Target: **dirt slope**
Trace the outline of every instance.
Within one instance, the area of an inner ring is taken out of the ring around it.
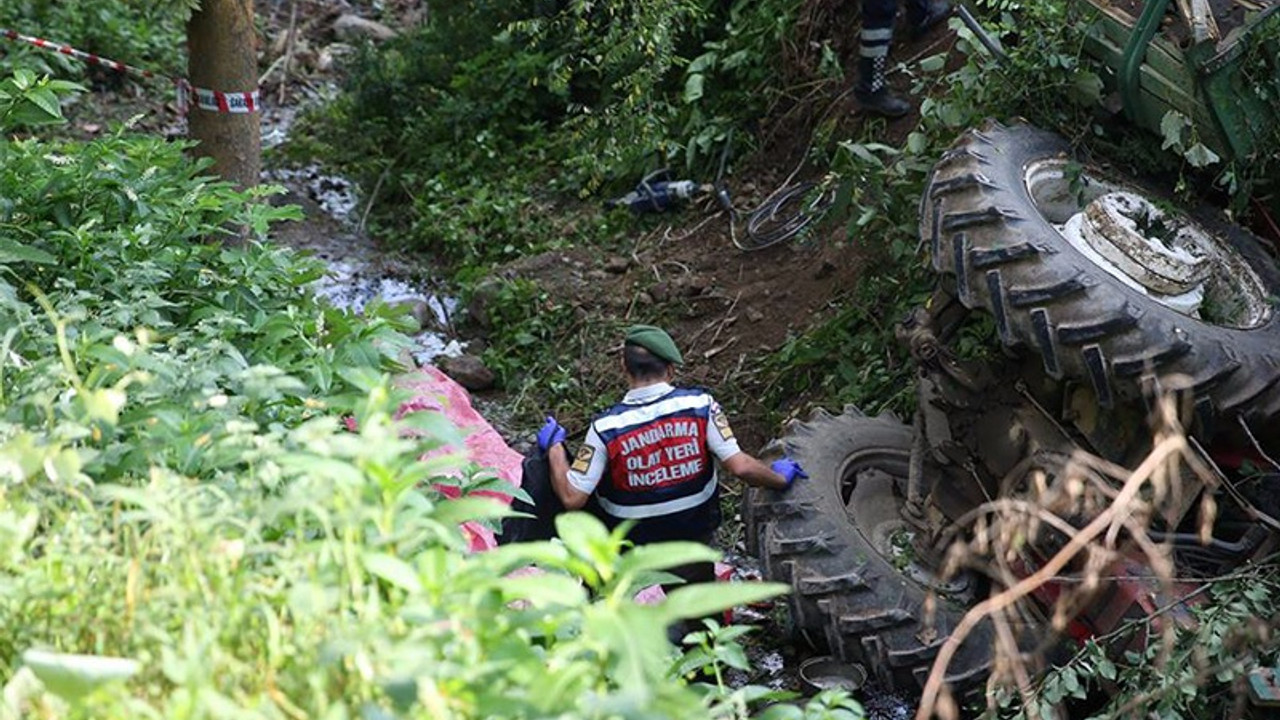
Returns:
[[[709,196],[662,216],[655,229],[637,230],[631,247],[623,253],[552,253],[520,261],[505,269],[508,274],[537,280],[556,302],[570,302],[589,318],[602,316],[621,321],[656,321],[666,326],[680,345],[687,361],[680,380],[716,389],[731,384],[749,389],[757,364],[792,336],[828,318],[841,295],[850,292],[864,273],[884,271],[874,266],[877,238],[846,236],[848,218],[829,216],[797,237],[760,250],[744,251],[734,246],[734,234],[744,244],[746,216],[777,191],[804,181],[820,181],[826,169],[805,162],[811,135],[818,125],[833,127],[835,137],[860,137],[867,122],[883,143],[900,144],[919,121],[916,114],[890,122],[861,115],[847,85],[855,76],[857,15],[843,14],[826,22],[847,24],[851,32],[839,42],[848,83],[831,83],[825,94],[798,99],[788,108],[763,121],[758,132],[759,153],[736,166],[726,179],[738,214],[733,221]],[[753,451],[777,433],[778,428],[766,420],[767,412],[748,393],[730,407],[737,431]],[[946,52],[955,40],[944,25],[915,41],[904,39],[893,51],[897,60]],[[603,364],[612,373],[612,359],[579,358],[579,370],[588,374]],[[908,79],[900,74],[891,78],[900,93],[908,93]],[[653,220],[637,220],[636,228],[653,227]],[[782,212],[792,212],[797,205],[787,205]]]

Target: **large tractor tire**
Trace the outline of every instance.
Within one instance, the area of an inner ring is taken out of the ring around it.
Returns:
[[[849,410],[836,417],[819,410],[808,422],[793,425],[783,441],[787,453],[809,473],[786,492],[750,489],[744,514],[748,537],[770,578],[793,586],[788,602],[796,630],[817,635],[837,658],[864,664],[882,688],[910,693],[921,690],[939,649],[965,611],[964,605],[947,599],[973,592],[961,582],[942,583],[911,560],[910,536],[901,514],[913,438],[913,428],[890,418],[869,418]],[[985,622],[964,642],[945,676],[952,689],[971,689],[990,672],[991,630]],[[936,590],[936,608],[930,617],[926,610],[926,598]]]
[[[965,133],[934,167],[921,203],[921,238],[931,246],[934,269],[954,277],[955,292],[966,306],[990,311],[1005,346],[1026,346],[1038,352],[1049,376],[1079,380],[1092,388],[1101,406],[1142,398],[1154,390],[1176,389],[1194,401],[1197,421],[1241,415],[1252,421],[1280,414],[1280,319],[1271,298],[1280,293],[1280,272],[1260,240],[1242,228],[1201,213],[1194,219],[1135,182],[1115,179],[1094,166],[1073,161],[1066,140],[1022,123],[1007,127],[990,120],[980,128]]]

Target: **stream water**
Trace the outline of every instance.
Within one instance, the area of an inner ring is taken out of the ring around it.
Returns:
[[[324,223],[310,218],[305,232],[282,234],[283,240],[297,249],[309,252],[325,264],[329,272],[313,284],[311,290],[337,307],[358,314],[373,302],[408,306],[424,327],[412,337],[414,344],[410,351],[417,363],[427,366],[440,356],[458,356],[464,353],[463,344],[452,331],[452,318],[458,307],[458,299],[429,289],[430,280],[421,281],[420,269],[392,261],[361,229],[359,198],[355,184],[346,178],[325,172],[316,164],[300,168],[277,168],[264,171],[263,181],[282,185],[309,210],[316,210],[324,215]],[[296,107],[270,107],[263,115],[263,147],[269,148],[285,141],[298,112]]]

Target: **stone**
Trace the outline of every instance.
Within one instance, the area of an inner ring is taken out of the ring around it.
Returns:
[[[503,284],[501,280],[492,277],[483,280],[474,287],[467,308],[467,317],[479,327],[485,330],[491,329],[492,325],[489,315],[489,311],[503,289]]]
[[[343,61],[352,57],[356,49],[345,43],[334,43],[323,48],[319,51],[314,63],[314,69],[321,73],[329,73],[340,67]]]
[[[394,304],[396,308],[404,307],[408,313],[417,323],[420,331],[437,331],[441,329],[439,319],[434,310],[426,300],[420,299],[413,299]]]
[[[494,385],[496,379],[494,373],[484,365],[480,358],[473,355],[464,354],[456,357],[439,357],[436,362],[441,371],[453,379],[469,391],[476,392],[491,389]]]
[[[629,258],[622,256],[611,256],[604,261],[604,270],[609,273],[614,274],[621,274],[626,272],[630,265]]]
[[[377,42],[393,39],[398,35],[396,31],[381,23],[351,14],[344,14],[337,18],[333,25],[333,31],[336,37],[345,42],[352,42],[364,40],[371,40]]]
[[[650,296],[657,302],[666,302],[671,296],[671,288],[669,282],[663,281],[656,284],[649,289]]]
[[[654,299],[648,292],[642,291],[636,296],[636,301],[637,305],[644,307],[652,306],[654,303]]]
[[[754,308],[748,308],[746,311],[746,317],[750,322],[755,323],[759,322],[765,318],[764,313]]]

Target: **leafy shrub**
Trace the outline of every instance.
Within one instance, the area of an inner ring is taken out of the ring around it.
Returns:
[[[185,22],[194,0],[150,0],[146,2],[116,2],[70,3],[53,0],[13,0],[0,5],[0,26],[60,43],[69,43],[78,49],[132,65],[179,76],[185,62]],[[0,72],[11,72],[17,66],[66,77],[78,77],[95,71],[81,62],[61,55],[0,39]]]
[[[319,266],[260,241],[273,221],[297,214],[210,179],[172,143],[120,133],[89,144],[13,141],[0,145],[0,584],[0,715],[85,718],[320,717],[681,717],[742,718],[783,696],[758,687],[735,688],[680,677],[735,662],[728,635],[714,642],[721,652],[682,663],[662,630],[670,623],[770,597],[784,588],[765,584],[706,585],[677,588],[662,605],[639,605],[630,598],[672,565],[717,557],[709,548],[685,542],[635,549],[586,514],[559,518],[560,540],[469,555],[462,522],[492,522],[506,507],[472,493],[502,482],[443,448],[463,439],[439,412],[415,412],[395,419],[403,397],[390,384],[404,321],[381,307],[358,319],[324,305],[304,290]],[[835,694],[811,702],[799,716],[860,718],[860,705]],[[244,225],[259,239],[240,246],[222,246],[216,240]],[[90,667],[110,658],[133,661],[108,674]],[[30,86],[5,102],[18,103],[41,88]],[[455,486],[466,498],[446,500],[443,485]],[[539,576],[508,576],[534,564]],[[780,706],[771,716],[796,717]]]
[[[614,4],[528,0],[495,7],[488,3],[460,3],[440,10],[426,26],[358,57],[339,102],[307,122],[334,160],[355,175],[366,190],[378,187],[374,215],[387,236],[432,252],[456,266],[490,263],[543,249],[558,238],[596,245],[611,238],[615,229],[586,212],[586,223],[565,219],[564,205],[579,213],[574,197],[623,189],[656,165],[683,162],[690,171],[706,172],[731,126],[752,121],[768,98],[767,83],[774,76],[772,44],[781,42],[798,0],[726,4],[711,0]]]

